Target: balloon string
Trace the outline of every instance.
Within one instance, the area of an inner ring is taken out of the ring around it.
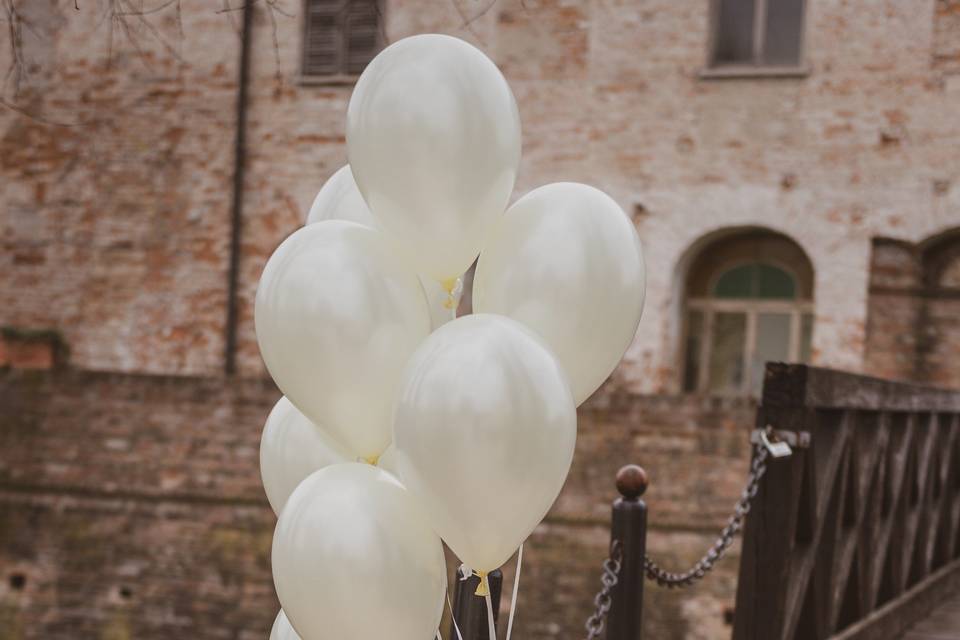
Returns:
[[[493,608],[491,596],[488,589],[484,597],[486,602],[489,633],[490,640],[496,640],[496,631],[493,613]]]
[[[516,608],[518,593],[523,557],[523,545],[519,546],[517,562],[514,579],[513,590],[511,597],[510,612],[509,616],[506,636],[506,640],[510,640],[511,636]]]
[[[450,614],[458,639],[459,640],[464,640],[458,626],[457,622],[455,618],[450,597],[448,592],[446,596],[447,603]]]

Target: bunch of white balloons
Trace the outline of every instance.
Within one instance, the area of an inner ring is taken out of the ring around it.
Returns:
[[[310,640],[426,640],[436,635],[448,587],[441,538],[486,587],[486,574],[504,564],[545,516],[568,475],[576,438],[576,409],[611,373],[633,338],[643,307],[645,274],[640,241],[630,219],[611,197],[587,185],[560,182],[535,189],[507,209],[520,161],[521,135],[517,103],[503,75],[483,53],[457,38],[423,34],[396,42],[373,59],[357,82],[347,112],[348,165],[336,172],[318,194],[305,225],[287,238],[267,261],[256,295],[255,321],[260,350],[270,373],[284,394],[267,419],[261,443],[261,472],[268,499],[279,517],[272,548],[274,582],[282,607],[271,637]],[[474,314],[455,318],[461,277],[479,255],[473,287]]]

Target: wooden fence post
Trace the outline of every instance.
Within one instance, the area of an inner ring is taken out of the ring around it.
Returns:
[[[621,561],[621,566],[617,582],[611,591],[611,607],[608,616],[606,639],[611,640],[637,640],[641,638],[644,574],[644,562],[646,546],[647,507],[641,497],[647,488],[648,480],[646,472],[638,465],[627,465],[617,472],[616,484],[621,497],[614,501],[611,534],[611,547],[618,544]]]

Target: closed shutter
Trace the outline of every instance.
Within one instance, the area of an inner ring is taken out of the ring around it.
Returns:
[[[378,0],[305,0],[305,32],[302,71],[305,76],[359,75],[381,47],[381,8]]]

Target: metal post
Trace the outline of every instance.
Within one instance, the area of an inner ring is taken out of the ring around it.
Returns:
[[[647,488],[648,480],[646,472],[638,465],[627,465],[619,470],[616,477],[616,485],[621,497],[614,502],[612,512],[611,544],[618,544],[621,558],[621,567],[617,582],[611,591],[611,604],[607,625],[607,640],[639,640],[641,637],[647,509],[644,501],[640,498]]]
[[[464,640],[489,640],[490,636],[488,622],[487,605],[484,597],[474,595],[480,583],[480,578],[474,574],[465,580],[461,580],[458,572],[453,601],[453,616]],[[495,624],[499,617],[499,609],[502,587],[503,575],[499,569],[489,573],[488,577],[493,613]],[[456,640],[458,636],[452,620],[446,637]]]

